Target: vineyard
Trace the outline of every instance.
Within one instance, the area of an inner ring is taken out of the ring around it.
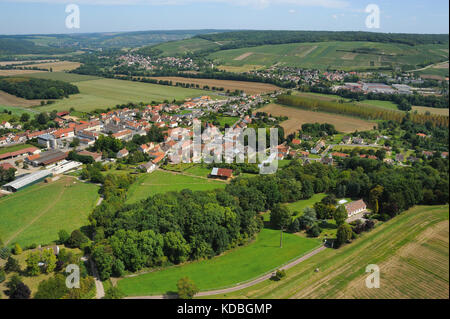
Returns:
[[[277,103],[313,111],[320,111],[338,114],[353,116],[368,120],[382,120],[400,122],[407,116],[413,123],[424,124],[428,122],[431,122],[433,126],[444,127],[448,127],[449,121],[448,116],[432,114],[424,114],[406,113],[374,106],[375,107],[368,108],[362,107],[353,103],[338,102],[315,99],[302,96],[280,95],[277,99]]]

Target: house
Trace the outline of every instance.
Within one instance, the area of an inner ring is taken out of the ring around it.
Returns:
[[[325,165],[332,165],[333,163],[333,159],[330,155],[330,157],[322,157],[321,159],[321,163]]]
[[[347,154],[339,152],[333,152],[331,155],[334,157],[344,158],[349,157],[349,154]]]
[[[352,141],[352,137],[350,136],[344,136],[342,140],[342,143],[346,144],[350,144]]]
[[[367,207],[366,203],[361,199],[360,200],[354,201],[344,205],[345,208],[349,217],[350,217],[356,214],[366,211]]]
[[[145,171],[145,172],[149,173],[155,170],[158,167],[151,161],[148,162],[143,164],[142,163],[139,167],[140,169]]]
[[[1,123],[0,128],[5,129],[11,129],[12,127],[12,126],[9,122],[5,121]]]
[[[129,155],[129,153],[127,149],[125,148],[123,149],[118,152],[117,151],[116,157],[119,158],[123,158]]]
[[[448,158],[449,153],[447,152],[442,152],[441,155],[442,158]]]
[[[360,137],[356,137],[354,138],[353,139],[353,143],[356,144],[364,144],[364,139]]]
[[[301,140],[299,139],[293,139],[292,142],[293,145],[300,145],[301,144]]]
[[[422,154],[427,158],[432,157],[434,153],[430,151],[423,151]]]
[[[227,180],[227,179],[231,178],[233,173],[232,169],[218,168],[213,168],[210,174],[210,177],[215,178],[219,178]]]
[[[0,163],[0,168],[2,168],[4,170],[14,169],[14,165],[13,167],[10,163],[4,162],[6,163]]]
[[[89,156],[93,158],[95,162],[97,162],[101,161],[102,158],[102,154],[100,153],[91,152],[83,150],[83,151],[78,152],[78,155],[87,156]]]

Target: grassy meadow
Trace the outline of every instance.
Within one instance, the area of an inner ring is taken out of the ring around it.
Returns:
[[[448,206],[416,206],[387,222],[380,225],[370,232],[364,234],[352,242],[338,249],[327,249],[292,268],[287,271],[287,278],[278,282],[266,281],[245,289],[228,294],[212,296],[211,298],[295,298],[362,298],[366,299],[395,298],[449,298],[449,210]],[[369,264],[377,264],[380,268],[380,289],[368,289],[365,285],[365,280],[368,274],[364,271]]]
[[[172,191],[180,191],[184,189],[189,189],[193,191],[202,191],[225,187],[226,183],[199,177],[189,176],[163,171],[158,170],[148,174],[142,174],[138,179],[129,189],[127,203],[133,203],[147,198],[158,193],[164,193]]]
[[[82,183],[72,178],[67,177],[63,177],[55,182],[36,184],[11,195],[0,198],[0,232],[2,239],[5,244],[11,245],[16,242],[23,247],[32,244],[48,244],[58,239],[58,231],[64,229],[70,233],[70,232],[88,223],[87,219],[94,207],[98,199],[98,186],[86,183]]]
[[[283,234],[283,247],[279,248],[280,232],[276,230],[264,229],[257,236],[255,241],[245,246],[234,249],[214,258],[172,267],[132,277],[123,278],[118,281],[118,288],[128,296],[136,296],[162,294],[176,291],[176,283],[182,277],[187,276],[193,280],[201,291],[225,287],[253,279],[278,267],[301,255],[306,253],[319,246],[320,242],[315,239],[304,238],[291,234]]]

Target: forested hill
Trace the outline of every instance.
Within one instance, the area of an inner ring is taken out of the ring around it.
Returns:
[[[272,44],[301,43],[308,42],[345,41],[361,41],[385,43],[395,43],[411,45],[412,46],[422,44],[444,44],[449,42],[449,38],[448,34],[411,34],[389,33],[360,32],[348,31],[340,31],[336,32],[330,31],[237,31],[231,32],[198,35],[195,37],[214,42],[218,42],[222,44],[218,49],[225,50],[253,46]]]
[[[5,54],[3,55],[12,54],[60,54],[70,52],[70,50],[66,48],[60,48],[38,45],[37,45],[31,41],[20,39],[0,38],[0,55]]]

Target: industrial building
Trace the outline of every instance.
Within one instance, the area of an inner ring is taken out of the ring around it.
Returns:
[[[49,151],[41,153],[38,157],[34,157],[26,159],[32,164],[32,165],[36,167],[39,166],[45,166],[57,163],[62,161],[66,159],[68,155],[68,154],[59,150],[49,150]]]
[[[41,170],[34,173],[29,174],[17,179],[16,180],[4,185],[3,188],[8,191],[13,192],[15,192],[22,189],[40,182],[44,180],[46,178],[53,175],[52,174],[49,170]]]

